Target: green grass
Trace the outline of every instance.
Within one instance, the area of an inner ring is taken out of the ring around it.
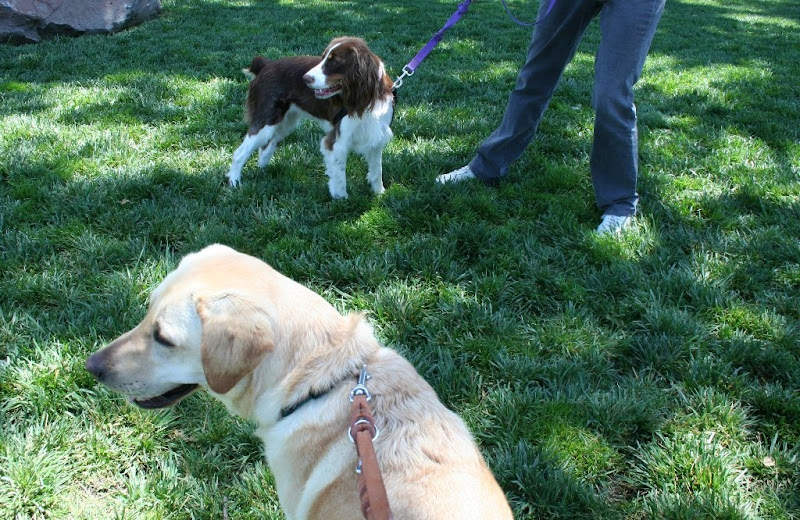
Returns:
[[[499,121],[531,33],[510,23],[498,2],[478,2],[401,89],[392,142],[385,153],[386,195],[375,199],[366,185],[363,161],[350,158],[349,201],[330,201],[314,125],[302,126],[262,172],[251,159],[237,191],[224,186],[223,175],[245,131],[242,110],[247,82],[240,71],[255,55],[317,54],[334,35],[364,36],[395,76],[455,8],[455,2],[412,0],[403,3],[334,1],[165,0],[161,18],[116,35],[58,39],[31,46],[0,46],[0,518],[259,518],[283,518],[252,424],[233,418],[207,396],[196,395],[172,410],[154,413],[137,410],[95,383],[82,367],[86,356],[138,322],[150,291],[184,254],[219,241],[261,258],[320,293],[340,310],[367,310],[383,343],[404,353],[451,407],[466,419],[519,518],[639,519],[644,518],[800,518],[800,85],[800,10],[794,0],[670,0],[637,92],[640,126],[642,215],[633,231],[617,241],[592,234],[599,219],[587,170],[593,117],[589,103],[598,26],[592,25],[546,115],[536,141],[497,190],[478,185],[434,186],[433,177],[463,164]],[[516,15],[530,19],[536,6],[515,0]]]

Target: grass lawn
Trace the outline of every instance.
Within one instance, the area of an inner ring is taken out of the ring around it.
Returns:
[[[519,518],[616,519],[667,518],[800,519],[800,18],[797,0],[669,0],[638,90],[642,211],[636,227],[621,239],[599,238],[592,231],[599,221],[589,176],[593,51],[600,39],[596,22],[590,29],[541,124],[539,136],[498,189],[478,185],[434,186],[433,177],[465,163],[498,122],[531,34],[509,21],[499,2],[477,2],[400,91],[392,141],[384,156],[386,195],[374,198],[365,182],[366,166],[356,155],[349,161],[349,201],[330,201],[315,125],[304,125],[279,150],[265,171],[248,161],[239,190],[223,184],[232,153],[243,137],[244,68],[256,53],[270,57],[319,53],[334,35],[361,35],[383,59],[393,77],[454,11],[455,0],[355,1],[166,0],[160,18],[116,35],[58,39],[28,46],[0,45],[0,518],[108,519],[283,518],[253,425],[233,417],[206,395],[194,395],[174,409],[155,413],[137,410],[95,383],[82,366],[87,355],[139,322],[149,292],[184,254],[218,241],[258,257],[320,293],[342,311],[367,310],[382,341],[406,355],[452,408],[466,419]],[[532,19],[535,5],[517,0],[510,4],[519,18]]]

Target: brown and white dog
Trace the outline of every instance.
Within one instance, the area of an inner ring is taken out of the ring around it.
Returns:
[[[246,111],[249,128],[244,141],[234,153],[232,164],[227,176],[232,187],[239,184],[244,164],[255,150],[259,149],[258,166],[263,168],[267,165],[280,142],[293,131],[303,118],[315,118],[327,133],[320,145],[329,179],[329,191],[333,198],[347,198],[345,169],[348,153],[352,151],[363,155],[368,165],[367,179],[375,195],[384,192],[382,176],[382,152],[393,135],[390,128],[394,107],[392,83],[380,58],[371,51],[362,39],[351,37],[339,37],[330,43],[320,57],[303,56],[286,58],[272,61],[260,56],[255,57],[245,73],[251,80],[248,88]]]
[[[463,421],[440,402],[432,388],[398,352],[381,346],[361,313],[343,316],[317,294],[286,277],[259,260],[218,244],[185,257],[152,293],[147,314],[139,325],[87,359],[86,368],[103,384],[126,395],[132,403],[146,409],[170,406],[201,387],[238,415],[255,420],[287,519],[355,519],[362,516],[356,480],[357,451],[346,433],[350,418],[349,394],[357,382],[360,367],[365,364],[372,378],[366,384],[372,395],[370,403],[380,435],[374,443],[394,520],[445,519],[512,519],[510,507]]]

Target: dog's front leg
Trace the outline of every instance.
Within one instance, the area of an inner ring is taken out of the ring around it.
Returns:
[[[381,195],[385,191],[382,179],[382,155],[383,147],[377,147],[367,151],[364,156],[368,166],[367,179],[373,191],[376,195]]]
[[[338,140],[330,144],[330,134],[322,140],[320,148],[323,155],[326,169],[326,173],[329,178],[329,190],[330,194],[333,199],[345,199],[348,197],[346,183],[346,164],[348,152],[348,143]]]

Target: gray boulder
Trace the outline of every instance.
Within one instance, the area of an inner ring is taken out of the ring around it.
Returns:
[[[156,16],[161,12],[161,0],[0,0],[0,43],[35,43],[44,39],[60,35],[71,35],[113,33],[132,26],[137,25]]]

